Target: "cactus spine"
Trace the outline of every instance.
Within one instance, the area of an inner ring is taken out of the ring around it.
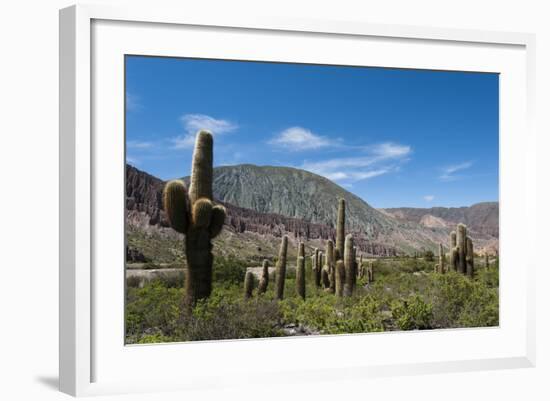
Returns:
[[[344,296],[351,296],[353,292],[354,282],[354,271],[353,248],[353,236],[349,233],[345,238],[344,258],[345,274]]]
[[[170,181],[166,185],[163,192],[163,206],[170,224],[173,229],[185,235],[185,250],[187,262],[185,285],[185,298],[188,305],[194,305],[198,299],[210,297],[212,286],[212,266],[213,260],[211,240],[221,232],[226,216],[225,208],[220,205],[213,205],[212,201],[213,151],[213,138],[211,133],[207,131],[200,131],[197,135],[193,155],[191,179],[191,184],[188,193],[183,182],[179,180]]]
[[[245,276],[244,287],[244,298],[247,299],[251,298],[252,296],[254,285],[254,275],[251,271],[247,271]]]
[[[285,234],[282,239],[280,247],[278,260],[276,266],[276,299],[283,300],[286,272],[286,262],[288,242],[288,238]]]
[[[340,198],[338,206],[337,228],[336,237],[336,247],[335,256],[336,260],[342,259],[344,257],[345,235],[345,200]]]
[[[296,291],[299,296],[304,300],[306,295],[305,292],[305,250],[304,243],[300,243],[298,253],[296,271]]]
[[[338,260],[336,263],[335,268],[335,295],[338,297],[342,297],[344,293],[345,270],[344,262],[342,260]]]
[[[265,293],[267,289],[269,281],[269,263],[267,259],[263,259],[262,270],[262,275],[259,284],[258,289],[258,293],[261,294]]]

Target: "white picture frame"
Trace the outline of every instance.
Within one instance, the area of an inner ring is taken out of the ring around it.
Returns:
[[[117,8],[79,5],[60,10],[60,390],[74,396],[131,392],[200,389],[223,386],[244,386],[251,377],[257,382],[353,378],[358,380],[378,376],[535,366],[534,277],[536,262],[529,238],[513,232],[535,232],[537,182],[535,155],[536,136],[532,127],[535,37],[530,34],[367,24],[362,22],[301,20],[248,16],[237,19],[208,15],[188,15],[184,11],[149,8]],[[117,261],[123,257],[123,219],[123,133],[120,129],[123,119],[121,55],[127,53],[287,61],[330,62],[407,68],[452,69],[501,73],[500,193],[501,209],[501,323],[499,328],[313,337],[305,339],[263,339],[124,347],[122,314],[123,268]],[[280,356],[289,352],[306,362],[299,366],[286,366]],[[238,360],[261,353],[265,357],[252,366]],[[155,366],[141,377],[131,367]],[[183,357],[196,362],[191,368],[175,363]],[[106,232],[104,221],[115,222],[110,234]],[[344,349],[354,350],[347,358],[335,351]],[[117,268],[106,270],[101,267],[111,260]],[[320,348],[328,350],[322,359],[317,356]],[[524,253],[507,245],[519,243]],[[217,356],[215,367],[205,362]],[[382,351],[391,345],[391,355]],[[215,44],[224,38],[223,47]],[[330,52],[320,52],[321,45]]]

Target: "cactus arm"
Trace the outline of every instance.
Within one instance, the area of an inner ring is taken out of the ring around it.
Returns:
[[[211,238],[214,238],[218,236],[222,230],[223,226],[225,222],[226,214],[226,210],[224,206],[218,204],[213,207],[212,210],[211,220],[209,230]]]
[[[210,226],[213,206],[211,201],[206,198],[201,198],[193,203],[192,212],[192,220],[194,227],[199,228],[205,228]]]
[[[163,206],[170,224],[173,229],[180,233],[185,233],[189,227],[189,200],[185,184],[180,180],[174,180],[167,183],[163,192]]]

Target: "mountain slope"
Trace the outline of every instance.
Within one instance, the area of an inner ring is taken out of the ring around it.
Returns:
[[[498,202],[484,202],[475,204],[469,207],[449,208],[440,207],[426,208],[390,208],[381,210],[388,215],[396,218],[402,221],[418,223],[422,224],[426,220],[432,217],[447,222],[450,226],[462,222],[475,231],[498,238],[499,234],[499,206]]]
[[[380,254],[393,254],[397,251],[408,253],[424,249],[435,250],[439,241],[446,246],[453,223],[442,217],[419,212],[419,217],[409,209],[377,210],[359,198],[327,179],[303,170],[285,167],[263,167],[250,165],[215,167],[213,188],[215,200],[224,204],[228,209],[227,227],[235,233],[253,232],[263,236],[290,234],[295,238],[320,239],[334,238],[334,228],[337,216],[338,198],[345,198],[347,203],[346,218],[346,232],[353,232],[358,248],[367,253]],[[131,166],[127,166],[127,204],[129,224],[147,230],[151,226],[164,227],[166,223],[162,209],[161,193],[164,182]],[[484,231],[471,230],[475,248],[482,248],[489,242],[496,239],[489,234],[495,227],[485,228],[480,224]],[[184,177],[185,182],[189,183],[189,177]],[[493,221],[487,216],[486,221]]]
[[[376,234],[394,225],[392,220],[369,205],[361,199],[325,178],[306,171],[287,167],[258,166],[246,164],[242,165],[218,167],[214,169],[214,196],[219,200],[262,213],[274,213],[332,227],[336,225],[338,198],[345,198],[347,203],[346,217],[347,229],[354,231],[362,231],[369,238],[375,238]],[[189,184],[189,178],[185,177],[186,183]]]

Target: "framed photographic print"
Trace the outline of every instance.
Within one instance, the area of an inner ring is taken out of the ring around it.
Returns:
[[[533,258],[528,234],[535,223],[534,134],[531,129],[534,41],[532,35],[337,22],[255,18],[238,20],[146,10],[77,6],[60,11],[60,121],[61,239],[60,286],[60,388],[66,393],[81,395],[245,385],[248,380],[259,382],[347,377],[361,378],[416,373],[530,366],[534,363]]]

